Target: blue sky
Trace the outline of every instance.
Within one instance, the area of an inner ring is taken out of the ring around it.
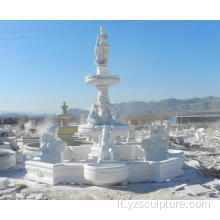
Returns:
[[[18,111],[38,113],[59,113],[61,104],[65,100],[71,108],[87,108],[97,100],[97,93],[96,89],[85,84],[84,77],[96,73],[94,47],[100,24],[105,26],[109,39],[110,48],[109,55],[109,73],[121,75],[121,83],[110,88],[110,99],[111,103],[134,101],[155,101],[171,97],[182,99],[196,97],[219,96],[220,88],[220,21],[0,21],[0,81],[1,85],[0,100],[0,111]]]

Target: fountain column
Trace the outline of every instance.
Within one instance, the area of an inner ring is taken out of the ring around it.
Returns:
[[[108,90],[108,86],[97,86],[98,92],[98,100],[97,102],[99,111],[99,115],[103,124],[109,124],[110,121],[111,123],[112,118],[110,108],[109,110],[109,105]]]
[[[118,75],[113,75],[108,73],[108,51],[110,46],[106,42],[108,38],[106,34],[104,33],[105,31],[104,27],[100,27],[100,35],[97,36],[97,39],[95,47],[95,52],[96,58],[95,63],[97,66],[97,71],[96,75],[88,76],[86,78],[86,84],[95,86],[98,90],[98,98],[97,102],[98,108],[98,116],[99,114],[101,124],[108,124],[112,122],[112,118],[110,108],[108,93],[109,86],[114,85],[119,83],[120,79]]]
[[[108,67],[109,63],[108,60],[109,48],[109,44],[107,43],[108,37],[105,33],[104,27],[100,27],[100,33],[97,37],[97,40],[95,46],[95,52],[96,60],[95,58],[96,71],[96,75],[89,75],[85,77],[86,84],[91,85],[96,87],[98,91],[97,104],[92,107],[89,114],[88,119],[86,124],[79,126],[79,134],[85,136],[92,138],[95,143],[98,144],[99,136],[102,131],[104,125],[107,125],[111,127],[111,142],[114,143],[114,138],[118,136],[122,136],[126,135],[129,129],[129,126],[120,123],[115,121],[112,117],[108,92],[110,86],[118,84],[120,81],[119,75],[111,74],[108,73]],[[98,153],[98,146],[97,144],[97,155]]]

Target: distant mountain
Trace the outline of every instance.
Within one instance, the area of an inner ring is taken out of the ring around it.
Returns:
[[[137,101],[124,103],[120,103],[112,104],[112,109],[116,115],[120,116],[123,115],[133,115],[156,114],[176,114],[176,112],[179,114],[185,113],[200,112],[220,112],[220,97],[214,97],[210,96],[203,98],[198,98],[184,99],[184,100],[172,98],[162,100],[157,102],[155,101],[147,102]],[[51,116],[48,114],[36,114],[21,112],[17,112],[13,113],[0,111],[0,117],[17,117],[17,118],[26,116],[33,117],[40,117]],[[74,116],[88,115],[89,111],[88,110],[80,109],[68,109],[68,113]]]
[[[171,98],[162,100],[157,102],[153,101],[149,102],[133,102],[123,103],[113,104],[112,106],[114,111],[119,115],[136,115],[151,114],[172,113],[179,113],[200,112],[220,112],[220,97],[215,97],[209,96],[211,97],[186,99],[184,100]]]
[[[157,102],[155,101],[148,102],[138,101],[124,103],[120,103],[112,104],[112,109],[115,113],[115,114],[119,116],[124,115],[133,115],[156,114],[163,114],[161,113],[168,114],[166,113],[173,114],[179,113],[202,112],[220,112],[220,97],[215,97],[209,96],[211,97],[199,98],[194,98],[182,100],[180,99],[171,98],[162,100]],[[69,114],[71,114],[74,116],[87,115],[89,111],[88,110],[76,109],[69,109]]]
[[[51,115],[49,114],[37,114],[25,112],[10,112],[0,111],[0,117],[3,118],[22,118],[26,116],[31,117],[47,117]]]

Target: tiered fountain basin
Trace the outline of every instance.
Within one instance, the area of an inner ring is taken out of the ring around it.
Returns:
[[[124,182],[128,180],[129,176],[129,166],[125,164],[115,163],[99,163],[101,164],[95,163],[92,163],[84,165],[84,176],[85,178],[90,184],[102,186],[107,186],[116,185]]]
[[[57,118],[61,120],[70,120],[72,117],[72,115],[68,114],[59,114],[61,115],[57,115]]]
[[[99,86],[109,86],[117,84],[120,82],[120,78],[119,75],[108,74],[105,74],[101,75],[90,75],[85,77],[85,80],[88,85]]]
[[[65,141],[67,145],[71,145],[72,142],[74,142],[73,134],[74,136],[75,132],[76,134],[78,130],[78,126],[61,126],[63,127],[59,127],[58,133],[58,137]]]
[[[17,143],[20,148],[22,149],[23,146],[27,144],[34,143],[39,143],[39,139],[41,138],[38,137],[21,137],[17,139]]]
[[[31,142],[33,143],[28,143],[22,146],[22,148],[23,152],[28,153],[30,153],[37,152],[39,147],[40,147],[40,143],[38,142]]]
[[[102,125],[84,124],[79,126],[78,131],[81,136],[85,136],[89,137],[93,139],[93,141],[97,143],[101,132],[103,128],[103,125]],[[121,136],[127,136],[127,134],[130,128],[129,125],[123,124],[115,124],[117,123],[109,125],[111,128],[111,136],[112,144],[116,137]]]

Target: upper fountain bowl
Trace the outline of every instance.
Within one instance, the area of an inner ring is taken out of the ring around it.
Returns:
[[[88,85],[99,86],[109,86],[117,84],[120,82],[120,78],[119,75],[106,74],[104,75],[90,75],[85,77],[85,80]]]

